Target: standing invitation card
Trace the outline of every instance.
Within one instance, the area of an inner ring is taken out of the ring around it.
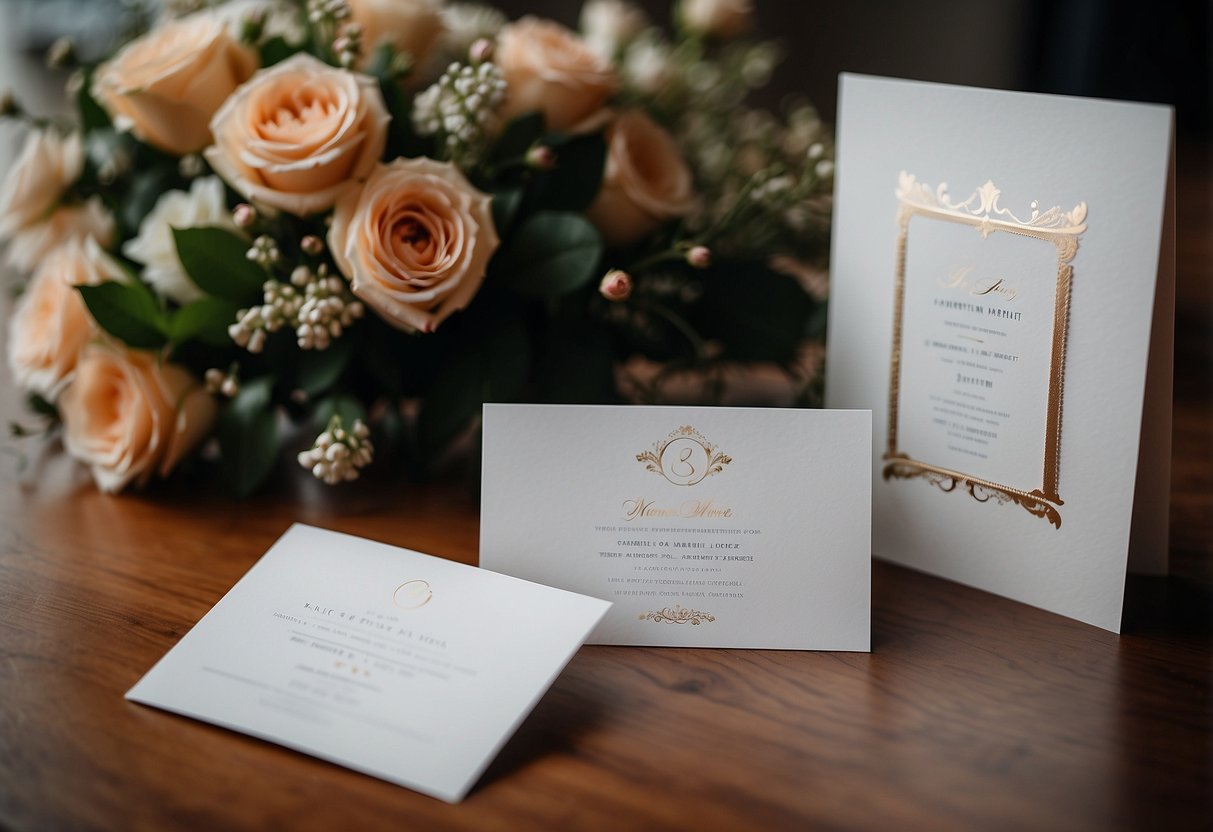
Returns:
[[[615,605],[588,640],[603,644],[869,651],[870,647],[870,416],[869,412],[690,407],[632,407],[485,405],[480,566],[608,600]]]
[[[841,78],[826,398],[828,406],[874,410],[873,554],[1118,631],[1132,534],[1136,562],[1153,572],[1165,570],[1173,303],[1172,241],[1163,234],[1170,170],[1172,112],[1167,107],[995,91],[846,75]]]
[[[451,802],[460,801],[607,610],[608,603],[348,535],[295,524],[216,606],[127,693],[127,698],[274,742]]]

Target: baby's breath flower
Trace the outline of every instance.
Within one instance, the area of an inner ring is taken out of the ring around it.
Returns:
[[[363,304],[354,297],[343,280],[331,273],[327,265],[322,265],[315,271],[301,264],[292,271],[289,282],[270,279],[263,284],[263,301],[261,305],[237,311],[237,321],[228,328],[229,335],[236,344],[254,353],[261,351],[268,335],[285,328],[292,330],[301,349],[324,350],[366,312]]]
[[[199,154],[188,154],[179,158],[178,165],[178,171],[181,176],[186,179],[194,179],[202,175],[205,170],[202,158]]]
[[[483,150],[489,133],[494,124],[497,110],[505,98],[506,84],[497,67],[488,61],[476,65],[452,63],[438,81],[418,95],[414,102],[413,119],[414,127],[420,135],[438,135],[443,149],[442,156],[464,167],[475,163]]]
[[[247,259],[258,264],[267,269],[281,261],[281,253],[275,240],[267,235],[261,235],[254,240],[253,245],[246,253]]]
[[[239,391],[239,382],[236,368],[234,364],[229,373],[217,368],[208,369],[204,374],[205,388],[210,394],[220,394],[229,398],[236,396]]]
[[[298,453],[297,460],[301,466],[311,471],[315,477],[330,485],[357,479],[361,469],[369,465],[373,458],[374,447],[369,437],[369,430],[362,420],[355,420],[351,428],[347,431],[340,416],[335,414],[330,420],[325,430],[318,435],[311,448]]]

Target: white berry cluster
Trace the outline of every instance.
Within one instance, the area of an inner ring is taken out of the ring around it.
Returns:
[[[307,5],[308,20],[313,24],[319,24],[342,21],[349,18],[352,12],[347,0],[308,0]]]
[[[417,96],[414,103],[413,117],[414,127],[420,135],[440,135],[446,157],[464,167],[477,161],[493,123],[496,111],[505,97],[506,83],[497,67],[489,61],[474,64],[452,63],[436,82]]]
[[[281,261],[281,252],[275,240],[268,235],[260,235],[254,241],[252,247],[247,250],[246,255],[247,259],[268,269]]]
[[[236,396],[239,391],[239,383],[234,367],[229,373],[217,368],[211,368],[205,371],[204,379],[206,391],[212,394],[220,394],[229,398]]]
[[[269,334],[288,326],[294,330],[298,346],[302,349],[324,350],[365,312],[364,305],[353,297],[344,281],[331,273],[323,263],[314,271],[306,266],[299,266],[292,272],[289,283],[271,279],[263,283],[263,304],[237,311],[237,321],[228,328],[229,335],[236,344],[254,353],[261,353]]]
[[[341,34],[334,40],[332,45],[333,51],[340,65],[344,68],[349,69],[357,63],[362,54],[362,28],[356,23],[343,28]]]
[[[351,429],[347,431],[340,416],[334,415],[325,430],[316,439],[312,447],[298,454],[297,459],[301,466],[310,470],[315,477],[330,485],[357,479],[361,469],[370,464],[373,458],[373,445],[369,438],[369,430],[363,421],[355,420]]]

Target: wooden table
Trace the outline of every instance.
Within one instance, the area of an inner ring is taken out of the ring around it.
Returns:
[[[179,483],[148,495],[102,496],[60,452],[36,453],[22,475],[11,456],[0,457],[0,828],[9,829],[628,829],[1208,829],[1213,825],[1211,765],[1210,563],[1213,552],[1213,452],[1210,439],[1210,264],[1213,260],[1207,159],[1199,155],[1186,170],[1180,203],[1180,297],[1172,525],[1173,578],[1131,582],[1127,634],[1119,636],[968,588],[878,562],[874,570],[872,654],[586,647],[577,655],[464,803],[456,807],[248,737],[126,702],[121,695],[209,609],[290,523],[298,519],[475,564],[477,558],[478,510],[468,491],[457,486],[403,487],[369,484],[334,492],[298,476],[282,478],[272,493],[239,505]],[[11,388],[0,389],[0,416],[18,413]]]

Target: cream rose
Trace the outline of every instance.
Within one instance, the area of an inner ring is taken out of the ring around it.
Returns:
[[[19,154],[0,185],[0,240],[10,239],[21,229],[35,224],[47,218],[62,195],[79,177],[84,165],[84,154],[81,136],[76,132],[65,136],[52,129],[35,129],[27,134]]]
[[[216,177],[200,177],[192,183],[189,191],[170,190],[161,195],[152,210],[141,223],[138,236],[123,244],[122,252],[133,260],[144,265],[143,277],[159,294],[183,305],[202,298],[204,294],[186,274],[179,260],[172,229],[214,226],[235,230],[237,226],[227,208],[223,183]]]
[[[30,272],[53,250],[70,242],[82,243],[90,236],[106,247],[113,240],[114,220],[98,196],[94,196],[81,204],[65,205],[54,209],[47,219],[19,229],[11,238],[6,251],[6,262],[19,271]]]
[[[606,120],[605,104],[618,88],[618,83],[609,61],[600,56],[570,30],[553,22],[529,16],[505,27],[500,33],[494,58],[507,84],[507,95],[502,114],[506,120],[531,111],[542,111],[548,129],[582,133],[597,128]]]
[[[202,12],[165,23],[125,46],[116,56],[99,67],[93,79],[93,94],[113,117],[119,129],[130,129],[138,138],[165,151],[179,155],[199,151],[210,142],[209,121],[235,88],[249,78],[259,65],[256,53],[233,38],[221,16]]]
[[[396,160],[388,165],[380,165],[361,189],[350,189],[337,203],[328,237],[330,250],[341,271],[350,279],[352,291],[391,324],[406,331],[432,332],[447,316],[467,306],[482,284],[488,261],[500,242],[491,215],[491,198],[473,187],[453,165],[419,158]]]
[[[124,280],[124,276],[117,264],[103,252],[93,239],[89,238],[84,244],[74,241],[55,250],[42,261],[16,305],[8,332],[8,365],[19,386],[54,401],[71,378],[81,349],[96,332],[96,328],[75,285],[97,285],[106,280]]]
[[[579,18],[580,31],[588,46],[597,54],[607,60],[613,60],[623,48],[648,27],[649,21],[643,9],[626,0],[587,0],[582,7]]]
[[[684,216],[694,208],[695,202],[691,172],[681,157],[673,138],[640,110],[629,110],[620,114],[607,130],[608,153],[601,191],[587,211],[587,216],[599,229],[608,245],[621,246],[635,242],[670,220]]]
[[[681,0],[677,14],[684,27],[693,32],[723,39],[733,38],[745,32],[750,26],[753,14],[753,0]]]
[[[440,2],[433,0],[348,0],[352,20],[362,28],[363,66],[370,61],[381,44],[388,43],[398,51],[408,53],[413,60],[413,67],[422,67],[445,31]]]
[[[301,53],[258,73],[219,109],[211,124],[216,143],[204,152],[211,165],[232,187],[252,201],[303,216],[329,209],[346,183],[366,177],[382,155],[390,116],[374,79],[330,66],[309,55]]]
[[[82,350],[73,381],[61,394],[58,407],[63,420],[65,446],[69,454],[90,466],[95,482],[103,492],[118,492],[132,482],[143,486],[155,472],[166,477],[181,459],[209,432],[215,418],[215,402],[183,367],[162,362],[157,355],[147,352],[129,351],[104,342],[93,342]]]

